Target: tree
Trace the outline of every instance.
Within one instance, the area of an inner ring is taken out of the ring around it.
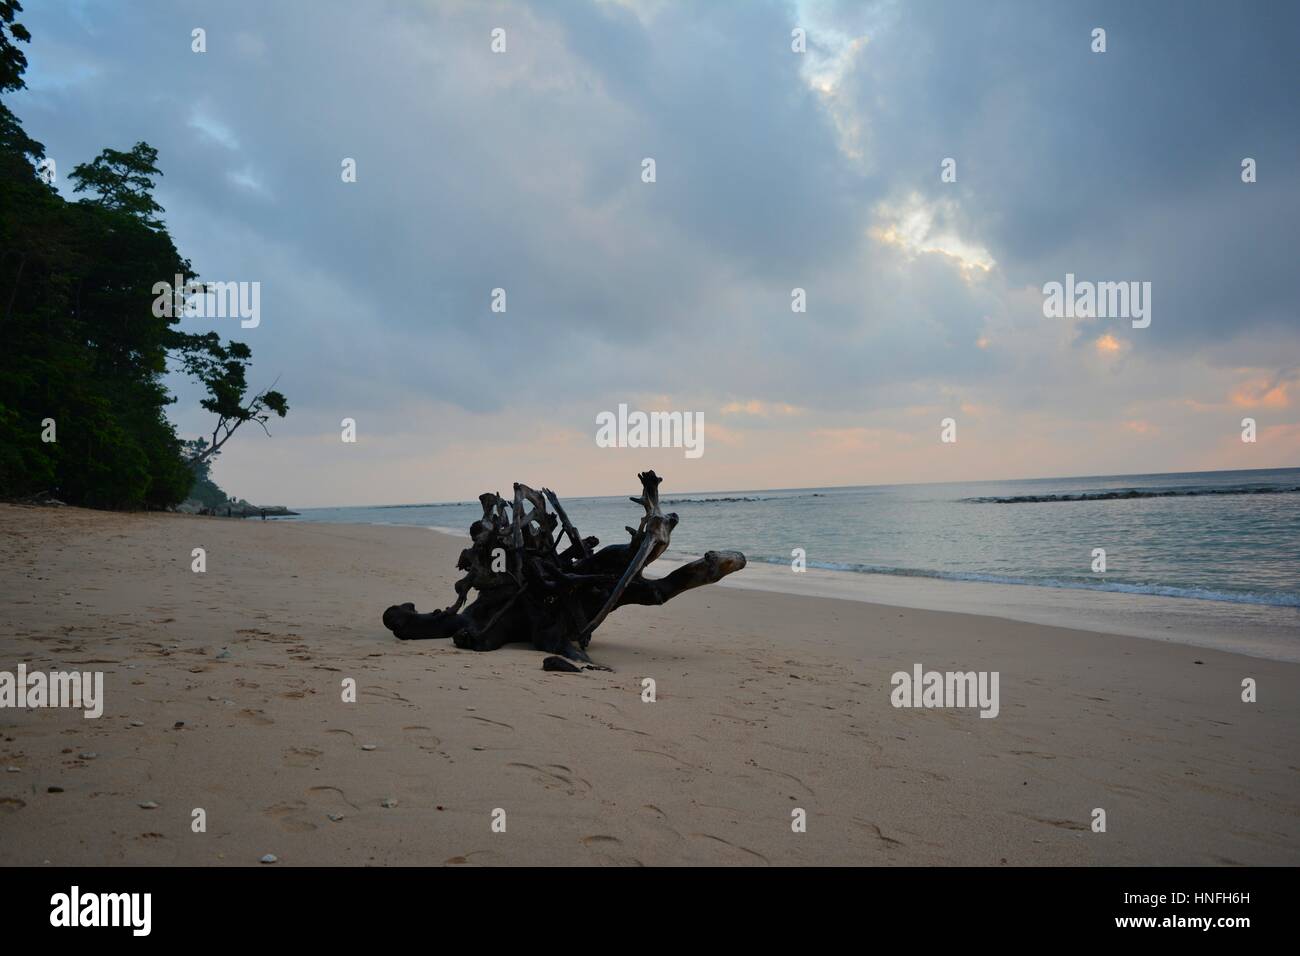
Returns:
[[[192,460],[209,461],[216,448],[186,450],[165,412],[176,400],[162,382],[170,357],[201,380],[209,393],[202,406],[219,416],[212,443],[218,447],[245,421],[265,422],[289,409],[284,396],[271,388],[248,397],[246,380],[252,352],[241,342],[222,345],[216,334],[192,335],[175,328],[182,316],[154,315],[155,282],[194,272],[165,228],[152,188],[160,173],[157,150],[142,141],[126,151],[107,149],[69,174],[80,200],[70,203],[39,176],[34,163],[44,154],[41,145],[27,137],[17,117],[0,101],[0,338],[0,497],[52,494],[70,503],[109,508],[162,508],[181,502],[195,484]],[[0,96],[22,89],[26,60],[19,45],[30,41],[29,33],[14,19],[22,8],[16,0],[0,0]],[[45,421],[53,419],[57,440],[43,441]]]
[[[220,455],[220,451],[214,451],[206,455],[202,454],[208,449],[209,443],[204,437],[183,442],[184,451],[187,461],[192,462],[191,469],[195,479],[187,497],[199,501],[203,506],[214,510],[226,506],[231,499],[211,478],[210,467],[213,460]]]
[[[209,395],[200,402],[203,408],[217,415],[210,444],[206,442],[187,459],[192,468],[205,463],[216,454],[242,424],[251,421],[257,422],[268,435],[267,423],[273,414],[283,419],[289,410],[285,396],[272,388],[263,390],[249,397],[246,372],[252,354],[245,343],[230,341],[223,347],[215,331],[201,335],[176,334],[177,353],[186,372],[206,386]]]
[[[22,24],[14,22],[17,13],[22,12],[22,5],[16,0],[0,0],[0,93],[12,92],[25,88],[22,76],[28,64],[25,55],[15,42],[30,43],[31,35]],[[44,156],[44,146],[26,136],[17,118],[4,104],[0,102],[0,147],[33,156],[38,159]]]
[[[156,165],[157,150],[144,142],[137,142],[129,153],[107,148],[90,164],[78,164],[69,176],[76,182],[74,192],[92,191],[96,195],[87,201],[94,205],[128,214],[152,229],[161,229],[163,224],[156,216],[164,210],[153,198],[154,177],[163,175]]]

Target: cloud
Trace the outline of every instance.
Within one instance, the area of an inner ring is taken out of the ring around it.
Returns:
[[[772,403],[754,399],[743,402],[735,401],[725,404],[720,411],[725,415],[742,415],[765,419],[801,415],[803,411],[795,406],[785,403]]]
[[[1230,401],[1235,407],[1246,408],[1286,409],[1290,406],[1289,389],[1292,383],[1283,377],[1288,373],[1280,373],[1267,378],[1256,378],[1238,385],[1230,395]],[[1289,374],[1295,376],[1294,369]]]
[[[1119,340],[1112,334],[1107,333],[1100,336],[1095,340],[1094,345],[1099,355],[1106,356],[1113,355],[1119,353],[1123,347]]]
[[[334,0],[304,6],[236,0],[220,5],[142,2],[31,6],[31,86],[13,106],[63,168],[143,138],[159,148],[167,223],[203,278],[262,282],[262,324],[255,330],[222,329],[253,345],[256,383],[278,378],[294,409],[271,440],[241,435],[216,469],[238,493],[300,503],[304,487],[328,501],[463,498],[510,460],[572,470],[593,490],[621,491],[625,482],[601,460],[578,454],[597,411],[655,394],[709,415],[709,453],[686,474],[714,487],[927,479],[967,476],[1177,468],[1220,447],[1200,408],[1256,405],[1294,421],[1288,382],[1268,377],[1300,352],[1292,273],[1300,190],[1294,37],[1300,12],[1289,5],[1252,5],[1227,16],[1215,3],[797,3],[697,4],[613,2],[364,5]],[[1044,319],[1040,287],[1070,271],[1081,279],[1153,282],[1153,324],[1139,331],[1124,321]],[[941,416],[978,408],[957,449],[931,449]],[[176,419],[188,434],[205,424],[191,387],[177,380]],[[1131,421],[1152,422],[1161,443],[1106,449]],[[337,421],[355,416],[369,438],[338,459]],[[825,448],[872,453],[850,468],[818,457]],[[1090,30],[1105,24],[1109,51],[1090,53]],[[1240,182],[1242,157],[1258,159],[1259,182]],[[206,27],[209,53],[190,52],[194,25]],[[507,30],[507,53],[490,51],[492,28]],[[790,51],[794,27],[807,30],[808,53]],[[791,289],[806,290],[807,312],[791,312]],[[341,181],[342,159],[356,159],[357,183]],[[641,182],[643,158],[656,159],[657,182]],[[940,180],[943,159],[956,159],[956,182]],[[494,288],[506,289],[507,311],[491,311]],[[454,455],[478,455],[482,467],[446,463]]]

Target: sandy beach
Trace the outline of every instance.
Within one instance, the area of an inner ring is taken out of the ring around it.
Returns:
[[[621,608],[598,630],[590,652],[614,672],[546,673],[531,646],[476,655],[443,641],[399,643],[379,623],[385,606],[411,600],[423,611],[450,604],[460,540],[421,528],[248,521],[0,505],[1,669],[104,671],[105,713],[97,720],[67,709],[0,709],[0,865],[124,864],[253,865],[269,853],[282,865],[716,864],[1223,865],[1300,864],[1300,665],[1179,644],[972,615],[729,587],[701,588],[662,607]],[[975,710],[893,708],[890,675],[919,663],[927,669],[1000,672],[1000,714],[983,720]],[[1258,703],[1241,701],[1245,677],[1258,682]],[[206,572],[191,571],[193,548],[206,549]],[[1092,832],[1093,808],[1106,810],[1106,833]],[[356,703],[342,700],[345,678],[357,682]],[[794,810],[806,811],[806,832],[792,832]],[[655,681],[655,702],[643,702],[643,679]],[[194,810],[204,810],[206,832],[193,832]],[[493,832],[494,811],[504,811],[505,832]]]

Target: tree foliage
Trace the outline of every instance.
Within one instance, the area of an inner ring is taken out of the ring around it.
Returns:
[[[183,317],[154,315],[155,283],[194,272],[166,230],[152,189],[158,176],[157,151],[144,142],[127,151],[106,149],[91,162],[77,165],[69,176],[81,200],[69,203],[37,174],[44,147],[28,137],[7,105],[0,101],[0,341],[0,497],[47,493],[70,503],[113,508],[163,508],[183,500],[196,480],[194,465],[206,461],[240,424],[287,413],[285,396],[269,390],[248,396],[247,371],[252,353],[242,342],[221,343],[216,333],[185,333],[175,327]],[[170,359],[201,382],[209,395],[200,404],[219,419],[212,442],[188,451],[164,412],[175,400],[162,383]],[[15,18],[22,8],[16,0],[0,0],[0,95],[22,89],[26,59],[18,44],[29,42],[29,34]],[[54,422],[54,441],[41,440],[49,420]]]

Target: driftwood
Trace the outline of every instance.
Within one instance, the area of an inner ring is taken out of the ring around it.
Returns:
[[[591,664],[586,651],[594,631],[612,610],[628,604],[659,605],[686,591],[715,582],[746,565],[745,555],[735,551],[711,551],[660,579],[644,578],[643,571],[667,549],[679,516],[661,512],[658,491],[661,478],[652,471],[639,474],[643,494],[630,499],[646,511],[628,544],[607,546],[597,551],[598,539],[581,537],[552,490],[537,491],[515,482],[512,503],[490,492],[480,496],[484,516],[470,527],[471,545],[461,553],[457,567],[467,574],[455,584],[456,602],[446,609],[420,614],[412,603],[390,606],[383,614],[383,624],[402,640],[451,638],[457,647],[480,651],[494,650],[510,642],[530,642],[539,650]],[[467,604],[472,590],[477,596]]]

